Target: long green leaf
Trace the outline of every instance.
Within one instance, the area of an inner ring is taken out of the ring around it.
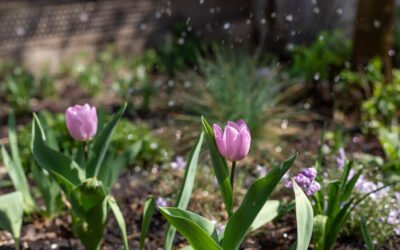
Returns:
[[[111,137],[116,125],[121,118],[125,111],[126,107],[126,102],[122,108],[116,113],[111,121],[104,129],[100,131],[94,142],[90,157],[86,167],[86,177],[88,178],[92,177],[97,176],[101,169],[103,160],[107,151],[107,149],[111,140]]]
[[[4,229],[10,232],[13,236],[15,243],[16,249],[19,249],[19,244],[20,234],[23,218],[23,199],[22,194],[18,191],[11,193],[0,196],[0,228]]]
[[[14,166],[15,164],[17,168],[22,169],[22,166],[20,158],[18,146],[17,137],[16,125],[15,116],[13,112],[12,111],[9,115],[8,120],[8,130],[9,142],[11,151],[11,155],[14,162]]]
[[[297,245],[296,250],[307,250],[312,236],[313,226],[313,210],[311,205],[307,197],[302,190],[295,181],[292,181],[296,200],[296,210],[297,232]]]
[[[177,208],[171,208],[159,207],[160,211],[163,215],[180,233],[191,245],[194,249],[199,250],[222,250],[222,249],[217,242],[218,238],[214,225],[205,218],[191,212],[187,211]]]
[[[250,231],[254,231],[271,221],[279,215],[281,207],[281,202],[277,200],[268,200],[264,205],[260,211],[252,224],[250,228]]]
[[[150,223],[150,221],[155,209],[155,201],[153,196],[149,196],[146,201],[144,205],[143,218],[142,222],[140,240],[140,244],[139,249],[142,250],[144,249],[145,238],[146,238],[148,231]]]
[[[18,146],[16,124],[14,112],[10,112],[8,119],[8,129],[9,143],[11,151],[11,157],[9,156],[7,151],[3,147],[1,148],[3,161],[6,168],[10,176],[16,190],[20,191],[23,196],[24,202],[24,211],[27,213],[31,213],[36,209],[36,205],[34,200],[29,190],[29,185],[21,162],[20,157]]]
[[[16,190],[20,191],[23,197],[24,201],[24,211],[29,214],[30,213],[34,211],[36,207],[33,199],[30,193],[29,189],[29,185],[26,178],[24,171],[21,167],[21,165],[17,164],[17,162],[12,160],[6,150],[2,145],[1,147],[2,159],[13,184]]]
[[[225,229],[224,238],[222,243],[224,250],[234,250],[238,249],[254,221],[270,195],[283,176],[291,166],[296,158],[296,154],[278,166],[274,167],[265,177],[261,178],[251,185],[240,207],[230,218]]]
[[[326,233],[327,216],[323,215],[316,215],[314,218],[314,235],[315,249],[319,250],[323,250],[324,248],[324,244]]]
[[[232,190],[230,182],[229,171],[226,161],[221,155],[218,150],[215,140],[215,138],[213,130],[205,118],[201,117],[202,126],[204,131],[206,135],[206,139],[210,154],[214,171],[218,181],[222,197],[226,208],[228,212],[228,216],[232,214],[233,205],[233,201]]]
[[[374,250],[375,248],[375,247],[372,240],[367,224],[365,219],[362,215],[361,218],[361,229],[363,238],[365,243],[367,247],[367,250]]]
[[[56,179],[60,182],[67,193],[75,186],[79,185],[84,179],[84,174],[81,169],[73,160],[59,152],[51,148],[45,144],[45,137],[38,118],[34,113],[34,117],[32,129],[32,148],[33,156],[40,166],[44,168],[56,177]]]
[[[176,207],[183,209],[186,209],[189,202],[193,187],[195,179],[197,166],[198,164],[198,159],[200,154],[204,136],[204,132],[202,132],[199,137],[192,149],[190,153],[188,158],[187,163],[185,170],[185,175],[183,181],[176,203]],[[175,235],[176,229],[169,225],[168,225],[165,238],[164,245],[164,249],[169,250],[171,249]]]
[[[128,240],[127,235],[126,225],[123,214],[122,213],[117,203],[114,198],[110,196],[108,199],[108,203],[116,219],[117,223],[120,228],[123,242],[125,250],[129,250]]]

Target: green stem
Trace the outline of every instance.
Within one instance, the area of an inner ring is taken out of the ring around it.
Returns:
[[[230,180],[232,191],[233,193],[234,187],[234,181],[235,171],[236,165],[236,161],[234,161],[232,162],[232,166]]]
[[[14,238],[15,244],[15,248],[16,250],[20,250],[20,239],[18,238]]]

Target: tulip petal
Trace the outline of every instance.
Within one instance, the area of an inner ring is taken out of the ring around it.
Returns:
[[[213,127],[214,134],[217,146],[220,153],[225,157],[226,157],[227,153],[226,148],[226,144],[224,139],[223,138],[223,133],[221,128],[218,124],[214,124]]]
[[[236,144],[239,134],[238,129],[237,131],[234,127],[228,126],[225,127],[224,136],[223,140],[224,139],[226,147],[227,159],[231,161],[234,161],[235,159],[235,155],[233,155],[237,152],[236,147],[240,146]]]

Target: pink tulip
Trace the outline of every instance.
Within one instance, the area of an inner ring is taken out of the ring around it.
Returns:
[[[234,162],[242,159],[246,157],[248,153],[250,148],[251,138],[250,132],[246,124],[242,119],[237,122],[228,121],[228,123],[224,129],[224,132],[218,124],[213,124],[213,129],[215,136],[216,141],[219,152],[228,160]]]
[[[70,134],[75,140],[80,141],[87,141],[94,137],[96,133],[97,129],[97,123],[98,121],[97,116],[96,107],[91,107],[87,104],[80,106],[82,105],[77,105],[70,107],[66,110],[66,123],[68,130]]]

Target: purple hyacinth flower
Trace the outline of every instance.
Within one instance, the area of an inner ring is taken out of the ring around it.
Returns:
[[[310,179],[313,180],[315,179],[317,175],[317,171],[316,169],[312,167],[313,168],[308,168],[303,170],[301,173]]]
[[[340,148],[339,151],[339,156],[337,157],[336,158],[337,165],[339,169],[343,169],[346,161],[347,159],[344,149],[345,148]]]
[[[310,196],[321,189],[320,185],[315,179],[317,175],[317,172],[315,168],[307,168],[300,172],[300,173],[293,177],[293,179],[302,189],[306,194],[308,196]],[[288,188],[293,188],[291,181],[290,182],[287,178],[284,185]]]
[[[309,186],[307,190],[306,191],[306,195],[309,196],[313,195],[313,194],[321,189],[321,188],[320,184],[316,181],[313,181]]]

